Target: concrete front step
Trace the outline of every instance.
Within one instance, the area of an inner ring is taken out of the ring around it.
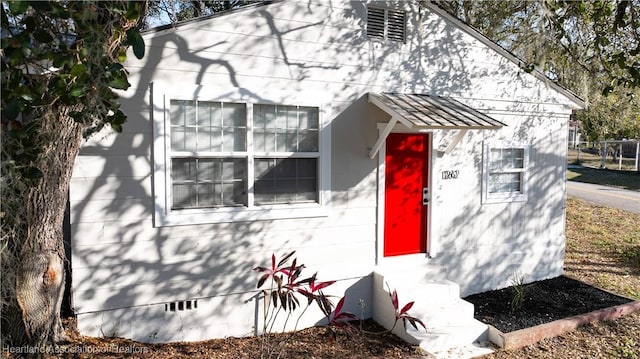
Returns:
[[[419,280],[412,276],[404,275],[397,273],[390,274],[377,272],[374,272],[373,281],[374,279],[374,288],[382,288],[385,290],[396,290],[399,296],[401,295],[405,298],[412,298],[411,300],[417,300],[425,298],[430,298],[444,301],[451,299],[460,297],[460,288],[458,284],[445,279]]]
[[[417,278],[405,272],[395,271],[375,271],[374,276],[374,303],[373,314],[376,321],[388,329],[392,327],[395,321],[394,310],[389,295],[388,289],[397,289],[400,308],[409,302],[414,301],[414,305],[408,313],[423,321],[428,330],[421,327],[416,331],[408,322],[406,330],[400,320],[392,332],[411,344],[418,345],[424,350],[430,353],[453,353],[455,348],[462,348],[486,341],[488,337],[488,326],[474,319],[474,309],[472,304],[461,299],[459,284],[438,277],[429,281]]]
[[[476,343],[486,342],[488,339],[488,326],[474,319],[472,319],[463,325],[449,326],[427,327],[426,333],[424,329],[418,331],[409,325],[406,330],[408,335],[412,336],[422,349],[430,353],[441,352],[449,349],[462,347]]]
[[[436,328],[444,326],[449,326],[464,325],[470,321],[474,316],[474,305],[471,303],[459,298],[455,298],[444,301],[437,299],[420,298],[415,300],[415,304],[410,311],[412,315],[421,319],[428,328]]]

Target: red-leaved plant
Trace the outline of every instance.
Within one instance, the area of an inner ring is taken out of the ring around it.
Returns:
[[[296,251],[287,254],[278,262],[276,256],[272,254],[270,267],[259,266],[252,269],[256,272],[262,274],[257,283],[258,290],[269,282],[269,287],[262,290],[264,305],[262,336],[263,340],[262,354],[264,358],[266,349],[269,358],[275,354],[275,346],[269,343],[269,334],[273,333],[273,327],[281,311],[287,312],[283,327],[283,333],[286,329],[286,326],[294,311],[300,306],[299,295],[307,298],[307,303],[303,311],[299,314],[294,327],[295,331],[302,316],[313,302],[318,305],[326,317],[329,328],[336,338],[335,328],[345,328],[347,332],[351,331],[347,320],[355,318],[353,314],[342,311],[344,303],[344,297],[339,301],[335,308],[328,296],[324,294],[323,289],[335,283],[335,280],[320,282],[316,280],[317,273],[307,278],[301,279],[302,270],[306,267],[302,264],[297,264],[297,259],[293,258],[291,264],[287,264]]]
[[[314,300],[320,305],[322,304],[318,301],[324,296],[321,290],[337,282],[334,280],[316,283],[317,271],[313,276],[309,278],[308,289],[304,288],[299,288],[297,291],[308,299],[308,304],[311,304]]]
[[[401,319],[406,330],[406,324],[407,320],[417,331],[418,329],[417,324],[420,324],[426,331],[426,327],[423,322],[419,319],[410,315],[408,312],[413,306],[415,302],[413,301],[409,302],[400,309],[399,308],[399,304],[397,292],[395,289],[393,291],[389,290],[391,301],[395,311],[395,321],[393,327],[389,330],[392,331],[400,319]]]
[[[299,295],[307,298],[306,306],[298,316],[293,330],[295,331],[302,316],[313,302],[316,303],[327,319],[327,326],[331,332],[334,340],[338,337],[336,329],[341,328],[348,334],[354,334],[356,328],[349,322],[357,317],[349,312],[343,311],[345,297],[342,297],[334,307],[329,295],[324,294],[323,290],[336,282],[335,280],[327,281],[317,281],[317,272],[308,278],[300,279],[305,264],[297,264],[297,259],[293,258],[291,264],[287,264],[296,252],[294,251],[283,256],[278,262],[274,253],[271,257],[271,265],[267,267],[259,266],[252,269],[261,275],[257,283],[258,290],[269,282],[269,287],[262,290],[262,294],[264,302],[261,357],[270,357],[274,356],[279,357],[282,352],[276,353],[277,347],[285,347],[270,343],[270,336],[273,332],[273,327],[281,311],[287,312],[283,327],[283,333],[293,312],[300,306]],[[407,313],[415,302],[408,303],[399,310],[397,291],[389,291],[395,313],[396,319],[391,331],[401,318],[406,329],[407,320],[417,330],[417,323],[426,329],[423,322]]]
[[[322,296],[322,303],[320,307],[327,318],[329,322],[329,327],[332,333],[334,341],[337,339],[337,332],[332,328],[342,328],[347,334],[352,335],[355,333],[355,327],[349,322],[356,318],[356,316],[349,312],[343,312],[342,309],[345,301],[345,297],[342,297],[338,302],[335,308],[331,312],[331,302],[327,303],[326,296]]]

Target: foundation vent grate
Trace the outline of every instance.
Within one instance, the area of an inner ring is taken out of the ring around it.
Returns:
[[[185,300],[183,301],[179,301],[167,303],[165,303],[165,312],[185,311],[186,310],[194,310],[198,308],[198,301],[196,300]]]

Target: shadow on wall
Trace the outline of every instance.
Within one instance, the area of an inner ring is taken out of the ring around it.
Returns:
[[[561,274],[564,255],[564,234],[555,230],[564,228],[565,203],[564,198],[564,180],[565,158],[564,150],[556,151],[563,142],[560,128],[548,131],[547,135],[531,130],[546,120],[548,127],[551,120],[528,116],[518,123],[508,123],[515,142],[530,144],[528,175],[528,199],[524,202],[481,204],[481,193],[470,199],[463,200],[453,195],[453,201],[465,204],[461,211],[456,211],[455,217],[445,222],[447,234],[442,238],[444,250],[433,263],[446,265],[448,278],[459,283],[470,283],[461,290],[465,295],[510,285],[509,279],[523,274],[526,283]],[[465,157],[460,157],[451,167],[473,166],[477,188],[482,188],[482,140],[492,140],[492,134],[471,131],[464,142],[459,145],[457,151],[465,147],[465,142],[479,149]],[[520,265],[527,269],[525,273],[520,272]],[[562,120],[556,120],[559,127]]]
[[[251,63],[235,63],[216,58],[216,48],[231,54],[236,47],[239,53],[262,41],[274,41],[279,55],[272,59],[274,68],[287,67],[288,78],[271,78],[269,73],[264,73],[264,79],[290,83],[292,88],[314,86],[331,94],[337,111],[330,129],[333,135],[332,190],[338,193],[360,187],[375,191],[375,182],[362,184],[374,177],[377,161],[367,159],[367,146],[372,146],[377,137],[376,122],[366,116],[379,117],[380,113],[370,109],[363,95],[369,91],[403,91],[447,95],[473,92],[479,78],[490,74],[471,66],[461,33],[446,25],[434,40],[430,29],[443,27],[443,21],[431,18],[411,20],[411,27],[425,26],[426,30],[403,46],[366,41],[363,3],[351,2],[356,8],[328,8],[310,1],[306,3],[279,3],[266,6],[259,11],[260,25],[270,28],[270,35],[263,38],[246,36],[244,42],[217,41],[205,49],[191,50],[187,39],[181,36],[179,29],[170,36],[156,36],[149,41],[143,67],[139,72],[138,87],[129,99],[123,100],[123,107],[130,116],[122,135],[105,135],[89,140],[78,158],[71,191],[71,225],[73,256],[73,282],[75,305],[78,311],[97,319],[100,310],[113,310],[106,320],[113,326],[122,326],[136,319],[147,323],[129,324],[128,334],[142,340],[159,325],[166,325],[162,330],[172,331],[177,322],[190,326],[191,335],[197,338],[198,328],[210,325],[229,326],[229,335],[251,333],[237,327],[254,325],[254,303],[237,304],[254,294],[255,279],[250,269],[272,252],[281,253],[294,249],[315,248],[314,233],[326,224],[321,220],[260,221],[169,227],[153,227],[154,202],[152,186],[153,162],[151,158],[153,134],[159,132],[160,121],[150,121],[151,106],[147,86],[164,72],[176,70],[161,68],[165,49],[174,48],[182,65],[196,66],[199,70],[184,74],[184,84],[205,86],[224,74],[231,93],[240,90],[243,96],[258,102],[264,100],[264,94],[252,92],[252,78],[243,75]],[[357,29],[353,31],[337,31],[334,25],[318,22],[281,29],[271,10],[290,5],[300,12],[328,11],[327,21],[344,21]],[[297,41],[309,31],[315,32],[317,27],[322,27],[321,35],[328,38],[320,50],[332,54],[345,63],[328,64],[313,61],[319,44]],[[208,303],[207,311],[184,311],[178,321],[164,313],[164,305],[186,300],[197,300]],[[534,216],[537,210],[562,213],[562,208],[547,208],[538,200],[535,208],[521,206],[523,213],[513,213],[495,218],[503,228],[511,228],[514,216]],[[531,195],[542,196],[557,183],[545,183],[546,173],[535,174]],[[477,213],[474,206],[452,222],[454,227],[465,226]],[[350,164],[339,160],[346,153],[353,152],[355,147],[362,162]],[[347,293],[364,291],[369,280],[364,278],[349,286]],[[241,324],[228,322],[239,310],[242,314]],[[477,263],[481,270],[496,271],[489,263]],[[290,55],[288,46],[297,43],[299,51]],[[347,311],[358,312],[357,304],[350,304]],[[266,61],[256,55],[251,61]],[[147,321],[149,317],[164,319]],[[155,335],[151,340],[164,339]]]
[[[238,303],[253,290],[255,281],[250,269],[263,259],[261,254],[304,246],[312,238],[288,237],[287,232],[296,235],[304,232],[295,229],[309,227],[305,220],[290,221],[283,229],[282,238],[274,238],[268,233],[275,225],[267,221],[181,227],[153,227],[152,160],[152,133],[158,133],[158,123],[149,121],[150,106],[146,86],[156,78],[153,70],[160,66],[164,48],[175,47],[182,63],[197,64],[200,70],[193,76],[191,84],[207,84],[207,78],[225,70],[231,88],[243,87],[243,95],[257,101],[263,100],[259,94],[247,92],[251,86],[241,82],[233,65],[227,61],[208,58],[188,49],[188,41],[177,33],[173,36],[154,37],[150,42],[138,88],[123,104],[130,117],[122,135],[105,135],[88,141],[81,154],[76,168],[71,203],[72,208],[73,284],[76,306],[81,314],[98,310],[113,309],[105,323],[95,323],[106,336],[123,330],[131,337],[135,329],[126,327],[138,314],[140,319],[149,318],[156,324],[175,323],[175,313],[163,313],[163,305],[189,299],[213,302],[207,313],[185,311],[178,314],[180,323],[197,322],[204,317],[211,319],[231,317],[238,309],[229,295],[234,293]],[[288,66],[293,81],[305,81],[305,69],[316,66],[290,60],[283,43],[283,36],[292,35],[311,25],[285,31],[277,30],[269,11],[260,11],[281,47],[281,57],[275,66]],[[239,310],[253,312],[250,305]],[[152,339],[160,339],[156,329]],[[210,49],[223,44],[218,41]],[[177,331],[189,331],[181,326]]]

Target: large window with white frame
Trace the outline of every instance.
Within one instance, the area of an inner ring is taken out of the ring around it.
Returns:
[[[493,203],[517,201],[527,201],[527,189],[529,146],[520,144],[485,144],[483,155],[483,203]]]
[[[205,214],[217,214],[211,222],[250,219],[273,218],[278,209],[309,208],[322,206],[321,185],[321,107],[274,104],[169,99],[168,104],[168,118],[166,128],[167,146],[166,156],[167,162],[164,190],[166,202],[161,215],[171,214],[193,219],[186,222],[205,223]],[[259,210],[270,211],[268,215],[260,215]],[[296,213],[290,212],[285,217],[297,217]],[[164,222],[183,224],[178,221],[168,221]]]

